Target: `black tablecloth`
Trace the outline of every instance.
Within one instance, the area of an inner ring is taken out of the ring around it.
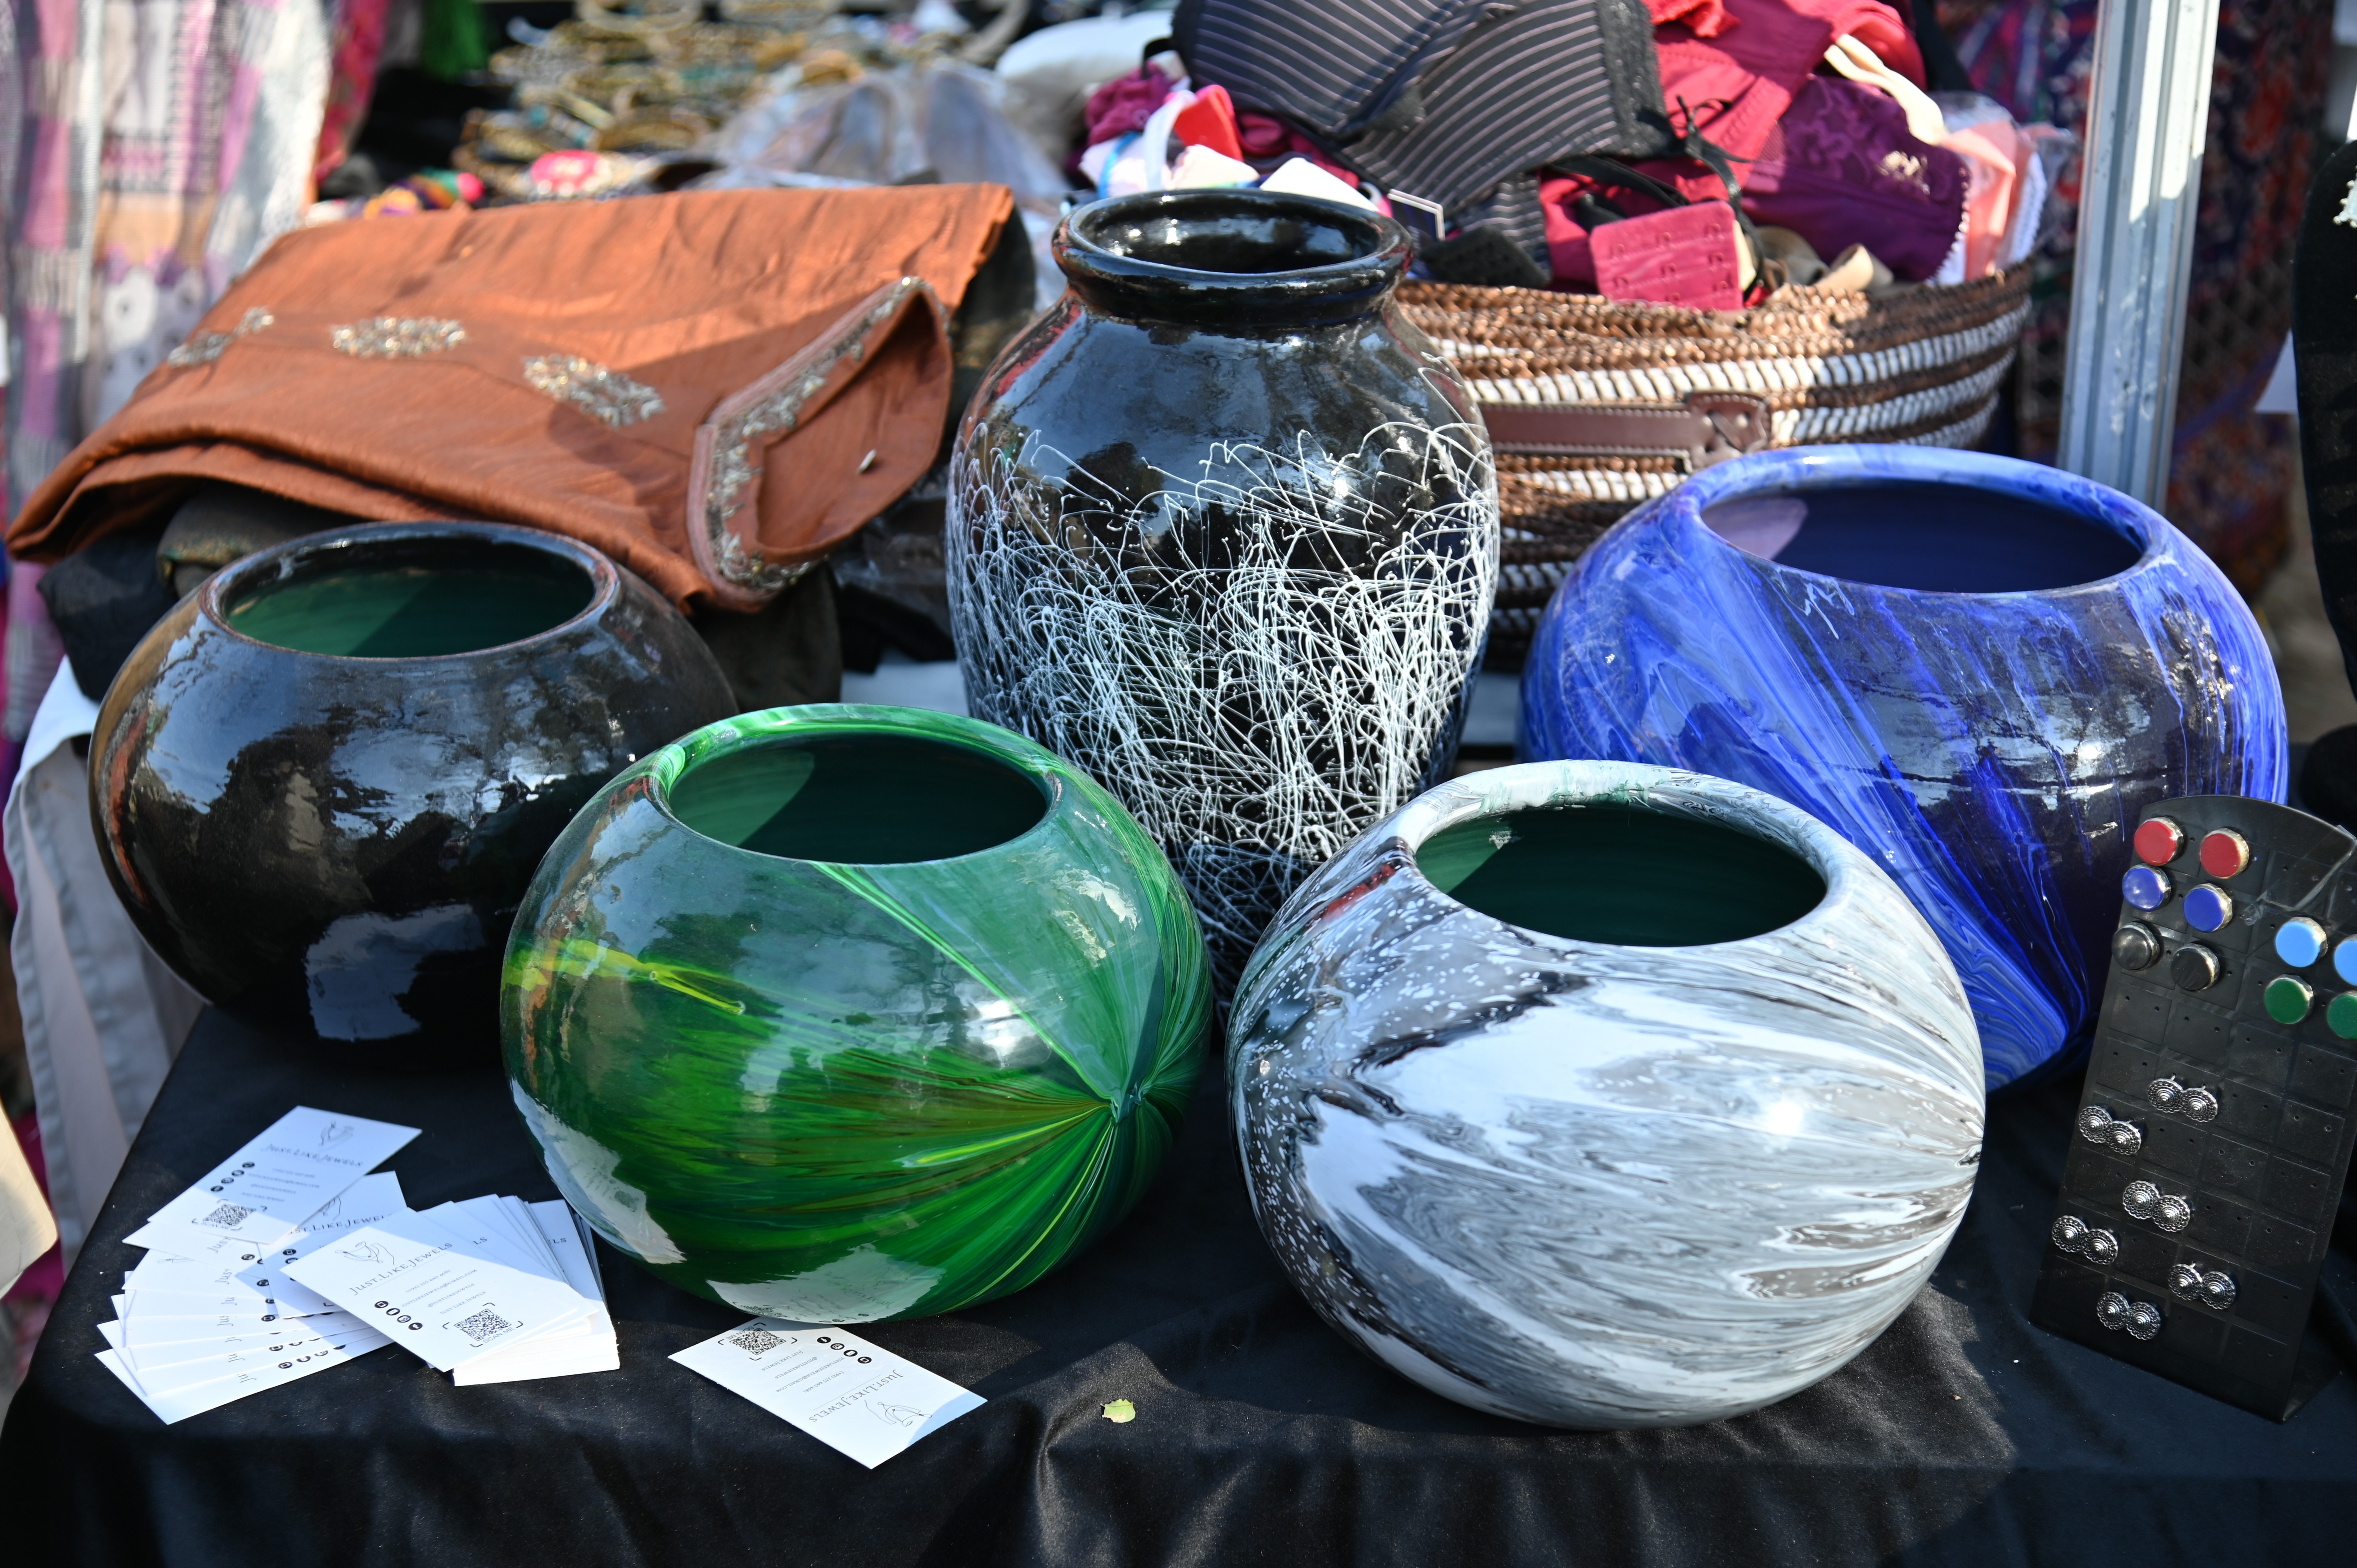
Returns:
[[[1930,1289],[1850,1368],[1768,1412],[1681,1432],[1589,1434],[1546,1432],[1459,1409],[1365,1359],[1317,1321],[1277,1273],[1251,1220],[1216,1099],[1200,1098],[1171,1167],[1134,1217],[1061,1273],[1015,1297],[949,1317],[862,1331],[990,1400],[872,1473],[665,1358],[743,1319],[604,1255],[624,1366],[616,1373],[461,1390],[395,1348],[164,1428],[93,1359],[111,1291],[139,1255],[118,1239],[221,1155],[298,1102],[425,1128],[392,1163],[417,1206],[492,1191],[553,1196],[495,1071],[393,1075],[328,1068],[210,1013],[199,1023],[135,1145],[0,1434],[0,1561],[137,1563],[728,1564],[1717,1563],[2345,1563],[2357,1535],[2357,1379],[2341,1376],[2287,1425],[2241,1412],[2030,1327],[2025,1320],[2075,1098],[2070,1081],[1994,1103],[1987,1157],[1967,1219]],[[1101,1418],[1112,1399],[1135,1402],[1131,1424]]]

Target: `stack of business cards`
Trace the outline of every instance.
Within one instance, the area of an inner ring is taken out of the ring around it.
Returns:
[[[405,1212],[396,1177],[363,1174],[417,1135],[417,1130],[305,1108],[291,1112],[155,1215],[127,1240],[148,1251],[113,1299],[117,1319],[97,1326],[108,1347],[98,1359],[161,1419],[170,1423],[384,1347],[390,1337],[354,1316],[316,1300],[298,1309],[235,1274],[291,1232],[328,1233],[382,1213]]]
[[[242,1282],[299,1305],[342,1310],[467,1386],[617,1369],[619,1364],[617,1342],[588,1234],[563,1201],[529,1204],[512,1197],[483,1197],[415,1212],[404,1210],[318,1238],[289,1238]]]

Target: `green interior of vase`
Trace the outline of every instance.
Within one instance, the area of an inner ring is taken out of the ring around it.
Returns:
[[[931,861],[974,854],[1018,837],[1045,816],[1048,799],[1031,777],[984,753],[955,745],[888,733],[780,740],[737,748],[693,764],[671,787],[667,800],[677,820],[706,836],[758,853],[801,860],[873,865]]]
[[[1805,861],[1781,846],[1721,825],[1631,806],[1534,807],[1477,818],[1436,832],[1417,852],[1418,867],[1435,886],[1469,907],[1509,924],[1560,938],[1624,946],[1680,947],[1738,940],[1779,929],[1806,915],[1825,895],[1824,880]]]
[[[520,641],[564,625],[588,606],[596,590],[590,572],[568,556],[501,541],[456,536],[411,538],[346,544],[296,557],[285,575],[241,589],[226,608],[229,626],[257,641],[298,651],[340,657],[400,658],[462,654]]]

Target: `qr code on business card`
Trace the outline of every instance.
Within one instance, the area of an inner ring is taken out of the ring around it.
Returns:
[[[248,1208],[221,1202],[210,1213],[196,1223],[231,1230],[241,1224],[254,1211]]]
[[[780,1337],[769,1331],[758,1329],[748,1329],[729,1337],[727,1342],[746,1350],[748,1354],[757,1357],[783,1342]]]
[[[516,1326],[489,1309],[484,1309],[462,1320],[456,1326],[462,1334],[476,1341],[486,1340]]]

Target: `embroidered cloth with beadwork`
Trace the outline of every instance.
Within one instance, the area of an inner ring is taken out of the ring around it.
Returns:
[[[937,186],[877,189],[691,192],[601,203],[554,204],[307,229],[278,240],[132,398],[36,489],[6,534],[11,553],[43,562],[167,512],[205,480],[231,481],[361,518],[478,518],[543,527],[595,544],[677,600],[757,607],[915,482],[932,463],[948,414],[953,366],[945,325],[1013,210],[1003,187]]]

